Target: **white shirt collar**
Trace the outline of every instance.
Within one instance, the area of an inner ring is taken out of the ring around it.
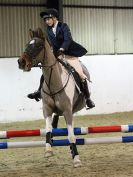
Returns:
[[[52,27],[53,32],[56,37],[56,31],[58,23],[58,20],[55,25],[53,26],[55,27]]]

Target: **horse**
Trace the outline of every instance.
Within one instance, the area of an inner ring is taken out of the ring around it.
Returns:
[[[74,165],[74,167],[78,167],[82,165],[80,160],[79,155],[76,144],[76,138],[74,134],[74,128],[73,113],[78,111],[85,107],[85,99],[83,93],[79,92],[76,86],[75,81],[71,73],[67,71],[64,67],[57,59],[54,55],[50,45],[46,37],[40,28],[35,29],[37,30],[29,30],[30,37],[30,41],[28,42],[24,51],[18,60],[18,66],[21,70],[29,72],[32,67],[38,66],[42,68],[42,72],[44,76],[44,82],[41,91],[42,102],[43,108],[43,113],[46,123],[46,138],[45,157],[49,157],[53,156],[52,141],[52,128],[57,126],[58,120],[58,116],[64,116],[66,123],[68,131],[68,138],[69,142]],[[55,115],[55,119],[53,119],[53,115]],[[87,72],[88,78],[89,80],[89,75]]]

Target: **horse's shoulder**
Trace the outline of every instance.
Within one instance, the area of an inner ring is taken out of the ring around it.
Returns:
[[[58,65],[59,65],[59,69],[60,73],[68,73],[67,69],[59,62]]]

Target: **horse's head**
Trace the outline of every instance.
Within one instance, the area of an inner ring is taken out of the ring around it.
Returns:
[[[30,28],[29,33],[31,39],[26,46],[26,47],[23,53],[19,59],[18,60],[19,69],[22,69],[24,71],[30,71],[32,67],[36,65],[40,62],[42,61],[39,60],[41,52],[44,48],[44,35],[41,29],[40,28],[36,29],[38,30],[32,31]]]

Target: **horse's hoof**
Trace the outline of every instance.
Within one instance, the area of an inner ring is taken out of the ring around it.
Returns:
[[[79,160],[75,162],[74,163],[74,168],[77,168],[82,166],[82,164],[80,160]]]
[[[48,158],[53,156],[54,155],[53,151],[49,150],[47,151],[45,151],[45,157]]]
[[[74,162],[74,168],[77,168],[82,166],[82,164],[80,160],[78,154],[76,157],[75,155]]]

